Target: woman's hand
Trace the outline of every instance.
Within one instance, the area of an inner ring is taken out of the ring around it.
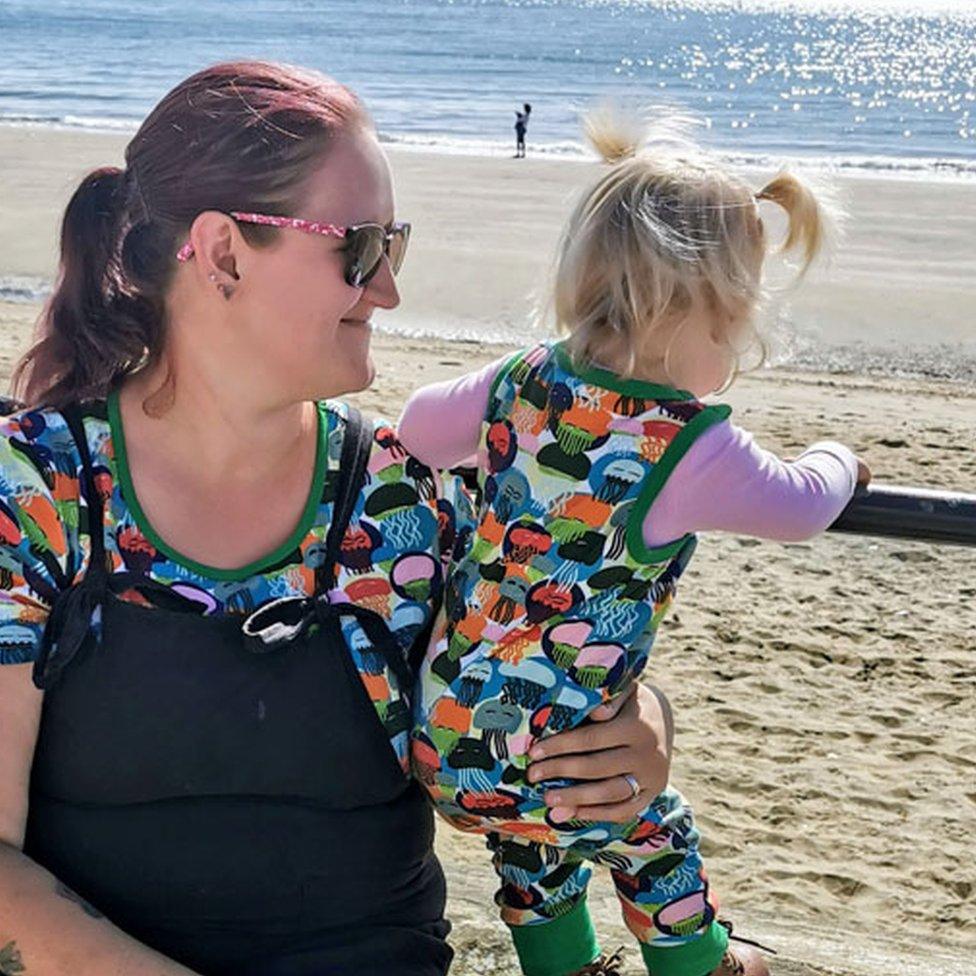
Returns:
[[[627,822],[665,788],[668,782],[673,740],[673,723],[670,705],[662,692],[652,686],[637,684],[614,702],[594,710],[589,723],[540,741],[531,750],[528,777],[531,782],[562,778],[586,781],[574,786],[548,789],[545,798],[554,820],[559,822],[575,818],[596,821]],[[641,790],[634,796],[627,775],[632,776]]]

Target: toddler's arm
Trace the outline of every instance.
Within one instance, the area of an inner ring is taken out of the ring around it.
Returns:
[[[432,468],[447,469],[473,457],[476,453],[480,439],[481,425],[486,413],[491,386],[501,368],[509,361],[510,356],[506,356],[475,372],[423,387],[413,394],[404,408],[398,424],[399,439],[408,452]]]
[[[859,476],[856,456],[842,444],[823,440],[811,446],[794,461],[785,461],[758,446],[750,433],[724,420],[703,433],[678,463],[646,515],[643,527],[644,541],[651,547],[677,539],[689,532],[720,530],[781,541],[801,541],[820,533],[835,520],[852,497]]]

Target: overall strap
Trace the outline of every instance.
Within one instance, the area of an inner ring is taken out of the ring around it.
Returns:
[[[337,482],[330,525],[326,538],[326,550],[324,563],[316,570],[316,595],[334,589],[336,582],[336,566],[339,561],[342,543],[365,479],[373,438],[372,426],[355,407],[349,406],[347,416],[340,457]]]
[[[95,484],[93,467],[80,407],[75,403],[62,411],[81,458],[80,490],[87,509],[87,528],[90,540],[89,563],[83,578],[59,593],[49,614],[41,639],[39,655],[34,665],[32,676],[34,684],[41,689],[49,689],[83,646],[90,635],[91,617],[102,599],[110,575],[107,566],[104,542],[103,504]]]
[[[94,577],[94,582],[100,582],[108,575],[104,543],[104,506],[95,484],[94,471],[87,436],[85,432],[82,413],[79,405],[73,404],[63,410],[63,414],[79,452],[82,466],[80,481],[81,494],[86,504],[88,516],[87,527],[91,545],[89,563],[85,578]]]
[[[314,624],[338,623],[340,617],[354,617],[396,677],[405,695],[412,687],[415,676],[411,671],[405,655],[384,619],[371,609],[348,602],[330,603],[329,593],[336,585],[336,569],[343,539],[364,481],[373,439],[372,427],[355,408],[349,407],[343,441],[332,518],[326,541],[326,561],[316,570],[316,593],[311,597],[285,597],[274,600],[257,609],[244,620],[242,629],[245,645],[253,654],[267,654],[284,650],[302,638]]]

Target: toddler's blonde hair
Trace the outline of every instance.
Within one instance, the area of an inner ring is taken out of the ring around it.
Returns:
[[[749,346],[759,346],[763,362],[767,351],[752,318],[763,296],[762,267],[768,249],[756,202],[766,200],[779,204],[788,216],[788,229],[781,251],[799,251],[801,277],[822,248],[827,230],[827,212],[807,185],[790,172],[782,171],[756,192],[683,137],[655,144],[648,139],[650,128],[638,115],[607,105],[584,118],[585,135],[610,169],[579,201],[563,233],[557,255],[552,303],[557,331],[568,336],[567,345],[576,360],[597,360],[609,341],[624,349],[629,357],[624,374],[633,375],[641,347],[654,329],[668,322],[676,327],[663,361],[669,376],[669,356],[681,325],[696,308],[713,316],[713,338],[728,344],[735,375],[740,369],[741,346],[734,349],[722,325],[734,322],[744,324]]]

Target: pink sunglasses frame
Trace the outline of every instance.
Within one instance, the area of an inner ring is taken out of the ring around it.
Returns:
[[[305,219],[243,212],[231,212],[230,216],[240,222],[295,229],[307,233],[340,238],[345,238],[348,228],[317,221],[310,221]],[[187,240],[176,255],[178,262],[188,262],[194,256],[194,249],[191,241]]]

